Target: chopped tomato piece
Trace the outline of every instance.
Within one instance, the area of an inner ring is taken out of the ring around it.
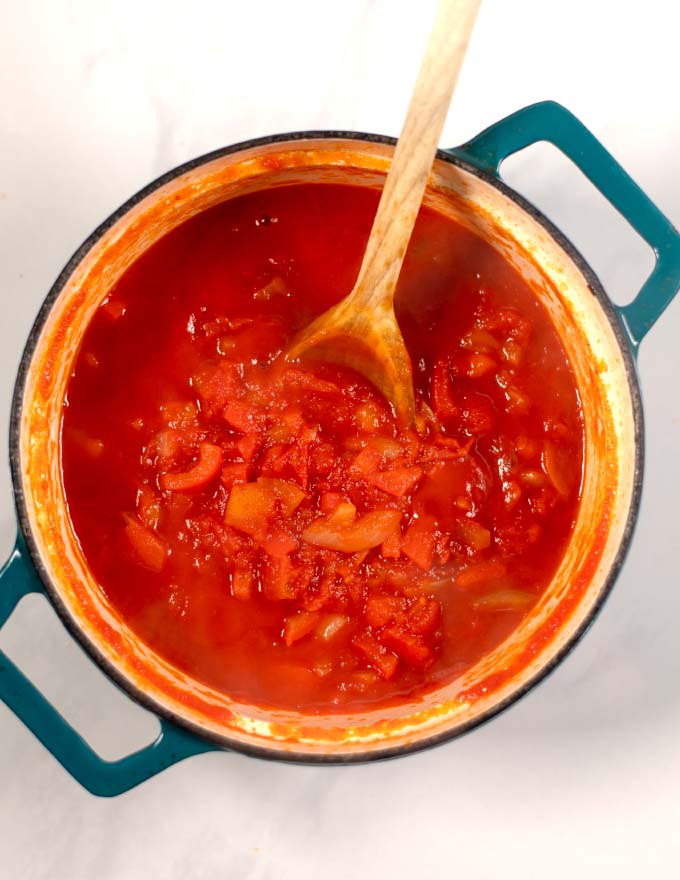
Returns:
[[[459,410],[452,396],[449,364],[447,360],[437,360],[432,368],[431,388],[432,404],[436,414],[439,418],[445,421],[455,417],[458,415]]]
[[[422,569],[426,571],[432,567],[435,545],[436,520],[427,514],[422,514],[409,525],[401,543],[402,552],[417,565]]]
[[[241,400],[229,400],[222,410],[222,416],[229,426],[242,433],[247,434],[257,428],[258,420],[252,406],[248,402]]]
[[[161,475],[159,481],[162,489],[172,491],[187,492],[204,488],[217,477],[221,469],[223,461],[223,453],[221,447],[203,442],[199,448],[199,460],[189,471],[178,473],[165,473]]]
[[[309,429],[303,429],[300,435],[293,444],[286,448],[279,444],[274,447],[270,447],[262,465],[262,469],[278,475],[291,475],[305,489],[308,483],[310,446],[314,438],[314,432]]]
[[[382,459],[380,452],[372,447],[366,446],[358,453],[352,464],[351,470],[363,475],[370,475],[377,471],[380,466]]]
[[[198,410],[194,402],[188,401],[175,401],[164,403],[161,407],[161,414],[164,422],[169,428],[178,429],[194,428],[198,427]]]
[[[352,638],[352,644],[359,652],[380,674],[385,680],[389,680],[395,674],[398,664],[398,658],[390,651],[373,637],[366,633],[362,633]]]
[[[479,318],[478,323],[484,329],[492,331],[501,331],[524,345],[531,334],[531,323],[512,307],[501,307],[487,312]]]
[[[374,433],[380,430],[381,426],[385,422],[384,409],[379,406],[377,401],[366,401],[357,408],[354,414],[354,421],[359,430],[369,433]]]
[[[186,517],[192,506],[192,498],[188,495],[178,493],[174,493],[169,495],[165,496],[163,502],[169,523],[169,526],[173,528],[180,528],[184,525]]]
[[[538,456],[539,450],[539,445],[535,440],[524,435],[520,435],[516,438],[514,446],[518,457],[524,461],[528,461]]]
[[[500,346],[499,342],[490,332],[474,326],[461,340],[460,346],[464,349],[486,353],[497,350]]]
[[[312,523],[301,535],[303,542],[345,553],[353,553],[370,549],[381,544],[397,530],[401,517],[401,511],[389,509],[372,511],[357,519],[351,525],[339,525],[331,523],[327,517],[321,518]]]
[[[503,502],[508,511],[515,508],[519,502],[522,496],[522,488],[513,480],[508,481],[504,481],[502,485]]]
[[[288,405],[281,414],[280,420],[273,424],[269,430],[269,435],[272,440],[284,443],[290,442],[297,437],[305,426],[305,422],[300,408],[294,405]]]
[[[259,468],[263,474],[267,473],[280,474],[285,470],[286,455],[287,449],[282,443],[276,443],[267,449],[260,461]]]
[[[297,594],[293,569],[290,556],[285,555],[280,557],[274,557],[268,556],[264,568],[263,588],[267,599],[278,601],[294,599]]]
[[[237,397],[241,390],[241,380],[237,365],[232,363],[221,363],[217,368],[200,372],[193,378],[192,383],[198,394],[206,414],[212,417],[220,412],[231,398]]]
[[[423,471],[420,467],[414,466],[382,471],[372,475],[369,480],[370,483],[383,491],[400,499],[413,490],[423,475]]]
[[[247,434],[237,441],[236,445],[239,452],[246,464],[250,464],[252,461],[255,454],[261,446],[261,441],[259,435],[255,434]]]
[[[495,371],[497,367],[496,361],[486,354],[471,352],[459,356],[454,362],[453,369],[454,374],[459,375],[466,376],[473,379],[482,377]]]
[[[258,486],[275,497],[279,503],[282,516],[289,517],[293,513],[306,497],[305,492],[291,482],[276,478],[259,477],[257,481]]]
[[[400,457],[405,451],[405,445],[398,441],[388,437],[372,436],[365,440],[364,445],[375,450],[380,453],[382,459],[388,462]]]
[[[330,514],[341,504],[347,501],[347,500],[343,494],[336,492],[323,492],[319,500],[319,508],[323,513]]]
[[[152,439],[147,448],[147,454],[153,455],[157,455],[162,462],[174,459],[178,454],[182,447],[182,439],[181,435],[177,430],[171,429],[166,429],[161,431]]]
[[[403,598],[391,596],[372,596],[367,599],[364,611],[365,618],[368,625],[374,628],[379,628],[404,618],[406,602]]]
[[[406,620],[408,629],[414,633],[424,634],[433,632],[439,625],[441,618],[441,604],[434,599],[421,596],[415,602],[408,611]]]
[[[320,617],[319,612],[301,611],[294,615],[287,618],[284,625],[283,637],[286,645],[290,646],[311,633],[316,627]]]
[[[475,551],[479,551],[488,548],[491,542],[491,535],[490,531],[472,519],[459,519],[455,524],[453,530],[454,536],[463,543]]]
[[[380,637],[382,642],[394,651],[399,657],[412,666],[426,666],[434,660],[434,652],[423,640],[421,636],[408,632],[398,625],[382,630]]]
[[[297,539],[283,528],[275,528],[263,544],[265,550],[270,556],[279,557],[287,555],[295,551],[299,547]]]
[[[276,514],[277,497],[272,490],[257,483],[241,483],[234,485],[229,495],[224,520],[226,524],[250,535],[260,542],[265,539],[269,524]]]
[[[235,565],[232,575],[231,588],[233,597],[242,601],[250,599],[253,589],[253,582],[254,578],[252,569],[239,565]]]
[[[159,522],[161,513],[161,500],[148,486],[144,485],[139,490],[137,496],[137,509],[139,517],[144,525],[155,532]]]
[[[293,483],[269,477],[259,477],[255,483],[236,483],[230,492],[224,519],[225,523],[251,536],[261,543],[265,540],[270,523],[278,513],[288,518],[305,498],[305,493]]]
[[[511,383],[504,389],[505,407],[508,413],[521,415],[527,413],[530,409],[532,405],[531,398],[524,392]]]
[[[469,433],[475,435],[483,435],[492,431],[496,423],[496,418],[491,400],[478,392],[461,392],[459,394],[459,410],[461,422]]]
[[[168,544],[150,529],[146,527],[132,514],[124,514],[125,526],[125,533],[136,555],[141,563],[153,572],[161,572],[165,566],[168,553]]]
[[[401,554],[401,547],[402,537],[399,531],[396,531],[384,541],[381,546],[381,555],[385,558],[398,559]]]
[[[237,483],[242,483],[247,482],[247,471],[248,465],[244,462],[236,462],[225,465],[222,469],[220,477],[221,481],[227,488],[231,488]]]
[[[326,476],[333,470],[336,460],[335,450],[330,443],[317,442],[311,449],[310,454],[310,467],[320,476]]]
[[[312,580],[314,573],[314,568],[309,565],[303,565],[298,573],[297,580],[300,585],[300,590],[304,591],[303,602],[304,607],[309,610],[321,610],[331,603],[333,598],[331,590],[331,584],[328,578],[323,578],[320,583],[313,585]]]

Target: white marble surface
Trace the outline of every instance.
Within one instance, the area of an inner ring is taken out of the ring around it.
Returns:
[[[647,420],[647,463],[644,499],[633,548],[609,603],[584,642],[551,678],[511,711],[468,737],[425,754],[379,765],[321,769],[277,765],[221,753],[191,759],[116,800],[97,800],[80,789],[0,703],[0,875],[11,880],[131,880],[152,877],[176,880],[466,876],[472,878],[677,877],[680,870],[680,737],[680,655],[677,636],[680,607],[678,497],[680,490],[679,298],[646,339],[639,359]],[[397,133],[435,3],[412,3],[383,0],[206,2],[2,0],[0,20],[0,404],[3,444],[14,373],[34,314],[62,265],[91,229],[139,187],[181,161],[231,142],[278,131],[326,127]],[[457,144],[507,113],[541,98],[558,99],[584,120],[676,224],[680,224],[680,124],[677,63],[678,8],[674,0],[647,0],[645,4],[486,0],[442,144]],[[0,644],[27,669],[106,757],[117,756],[151,738],[156,722],[117,693],[76,650],[40,599],[23,604],[0,637]],[[651,265],[648,251],[553,151],[538,148],[507,164],[508,176],[571,235],[618,298],[630,297]],[[14,528],[8,468],[0,467],[0,545],[9,548]]]

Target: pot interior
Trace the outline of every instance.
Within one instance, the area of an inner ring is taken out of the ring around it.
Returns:
[[[19,411],[19,447],[14,480],[22,523],[38,569],[67,623],[101,664],[143,703],[227,745],[291,757],[350,759],[388,753],[418,743],[423,744],[467,730],[521,693],[562,655],[593,615],[621,561],[629,536],[636,498],[639,448],[637,407],[629,368],[607,314],[593,290],[594,280],[538,217],[509,195],[505,189],[468,168],[443,158],[436,162],[424,203],[460,223],[492,245],[527,281],[548,310],[572,364],[584,412],[585,448],[582,494],[572,540],[548,588],[518,630],[463,675],[428,694],[398,705],[354,714],[320,716],[246,705],[210,688],[173,667],[136,636],[112,607],[89,571],[68,516],[61,475],[60,426],[66,388],[85,329],[97,309],[124,271],[159,238],[192,216],[236,195],[299,182],[339,183],[381,188],[393,147],[386,143],[339,137],[320,137],[261,143],[201,161],[146,192],[125,207],[82,248],[59,279],[38,320],[28,349]]]

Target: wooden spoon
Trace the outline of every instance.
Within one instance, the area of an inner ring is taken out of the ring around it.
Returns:
[[[441,0],[431,35],[378,207],[356,283],[349,295],[314,321],[296,337],[286,355],[288,359],[310,356],[351,366],[372,382],[392,404],[400,421],[407,426],[417,424],[411,363],[393,309],[394,292],[434,159],[438,143],[481,0]]]

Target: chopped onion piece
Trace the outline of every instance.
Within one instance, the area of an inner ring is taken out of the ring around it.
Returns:
[[[509,589],[504,589],[475,599],[472,603],[473,607],[477,610],[488,611],[524,611],[535,603],[537,597],[533,594],[524,591]]]
[[[303,541],[318,546],[347,553],[352,553],[370,549],[383,543],[398,528],[402,513],[393,509],[371,511],[348,525],[333,524],[327,517],[320,518],[313,522],[301,535]]]

